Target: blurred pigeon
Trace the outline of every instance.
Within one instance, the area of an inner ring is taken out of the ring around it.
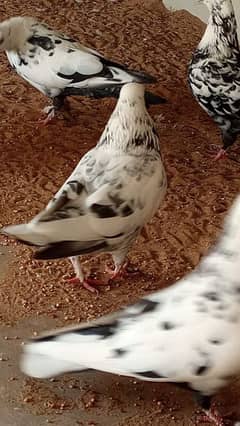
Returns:
[[[201,41],[193,55],[188,71],[188,76],[189,82],[193,95],[201,106],[213,119],[218,125],[222,133],[223,149],[220,150],[215,158],[218,159],[224,156],[226,149],[234,143],[240,131],[240,53],[237,32],[237,25],[231,0],[202,0],[209,7],[210,15],[206,30]]]
[[[44,94],[52,99],[52,106],[44,108],[47,114],[46,123],[54,117],[55,111],[63,107],[65,98],[71,95],[87,96],[98,98],[113,96],[118,97],[122,85],[129,82],[152,83],[156,82],[155,78],[145,73],[128,69],[128,67],[106,59],[96,51],[80,44],[74,39],[54,31],[44,24],[38,22],[32,17],[14,17],[0,23],[0,48],[6,51],[9,62],[19,75]],[[157,104],[167,102],[161,97],[146,91],[145,98],[147,104]]]
[[[220,426],[224,424],[210,406],[212,396],[234,379],[240,372],[240,234],[238,233],[240,220],[240,195],[236,201],[226,222],[223,234],[217,246],[201,262],[197,269],[174,285],[142,299],[137,303],[113,315],[107,316],[95,322],[53,333],[29,342],[25,347],[21,365],[23,371],[28,375],[39,378],[48,378],[62,373],[92,369],[139,378],[146,381],[171,382],[193,390],[202,408],[213,422]]]
[[[52,259],[66,257],[71,257],[77,279],[89,290],[94,290],[83,276],[77,256],[81,254],[107,252],[112,253],[115,268],[111,275],[113,279],[122,271],[125,259],[130,247],[147,221],[151,219],[159,207],[166,193],[167,183],[164,167],[161,159],[159,139],[156,133],[153,122],[145,107],[144,96],[144,87],[136,83],[130,83],[122,87],[117,105],[97,145],[84,156],[66,182],[43,211],[27,224],[4,227],[2,232],[14,237],[23,242],[42,247],[35,253],[35,258],[42,259]]]

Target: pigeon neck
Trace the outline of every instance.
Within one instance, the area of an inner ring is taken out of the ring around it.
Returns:
[[[104,131],[98,145],[102,145],[115,146],[113,147],[125,152],[137,150],[154,150],[160,153],[160,148],[159,139],[154,127],[154,124],[143,103],[139,105],[132,103],[121,103],[120,101],[111,117],[111,118]]]
[[[199,45],[199,49],[207,51],[209,54],[222,57],[228,57],[232,55],[234,49],[239,50],[239,46],[237,32],[237,24],[231,0],[225,0],[221,5],[217,4],[213,5],[211,10],[209,19],[206,30],[202,39]]]

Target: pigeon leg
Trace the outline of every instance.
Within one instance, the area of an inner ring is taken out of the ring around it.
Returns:
[[[47,117],[43,119],[39,119],[39,122],[43,125],[47,125],[55,116],[55,109],[53,105],[52,106],[48,106],[43,109],[43,111],[46,115],[47,113]]]
[[[212,423],[213,425],[220,426],[225,426],[225,423],[223,418],[221,417],[216,409],[211,408],[210,410],[202,410],[205,412],[205,416],[201,416],[201,417],[200,421],[203,422],[208,423]]]
[[[216,161],[220,159],[227,158],[227,154],[225,149],[224,148],[220,148],[219,145],[215,144],[210,144],[208,150],[213,159],[213,161]]]
[[[53,106],[55,110],[55,112],[60,111],[58,110],[63,110],[63,115],[66,120],[70,120],[71,119],[71,115],[70,114],[67,110],[69,110],[69,104],[67,101],[67,100],[66,96],[62,95],[60,95],[53,98]]]
[[[211,406],[211,396],[203,395],[199,393],[195,394],[197,401],[201,407],[201,408],[205,414],[205,415],[200,417],[199,422],[204,422],[211,423],[217,426],[225,426],[225,422],[216,409]]]
[[[82,284],[84,288],[93,293],[98,293],[98,290],[92,286],[95,284],[95,285],[99,284],[97,280],[92,279],[92,280],[88,278],[84,278],[84,274],[83,274],[79,259],[77,256],[73,256],[75,257],[70,257],[70,260],[73,266],[76,276],[73,278],[68,279],[68,283],[69,282],[73,284]]]
[[[124,276],[126,274],[127,276],[127,268],[128,262],[127,262],[122,265],[117,266],[116,265],[114,269],[111,268],[106,265],[105,270],[108,274],[109,276],[109,280],[113,280],[120,277]]]
[[[47,125],[55,116],[56,111],[60,110],[64,106],[65,96],[60,95],[55,97],[54,97],[52,101],[52,105],[50,106],[46,106],[43,110],[44,113],[48,115],[47,116],[46,118],[42,120],[40,118],[40,122],[44,125]]]
[[[220,159],[226,158],[227,156],[226,150],[222,149],[221,148],[215,157],[214,155],[214,161],[216,161]]]

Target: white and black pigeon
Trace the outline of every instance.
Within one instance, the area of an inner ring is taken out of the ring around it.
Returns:
[[[223,148],[218,153],[215,159],[219,159],[225,155],[225,151],[236,141],[237,137],[240,133],[240,52],[237,31],[237,24],[231,0],[201,0],[208,6],[210,13],[209,19],[206,30],[201,41],[193,55],[188,71],[188,78],[191,89],[194,96],[202,108],[210,115],[220,128],[222,135]]]
[[[107,252],[112,253],[115,268],[110,277],[115,278],[122,270],[129,249],[144,226],[152,217],[159,207],[166,193],[167,181],[164,167],[161,158],[159,138],[155,130],[153,122],[145,107],[144,92],[144,86],[137,83],[130,83],[122,87],[118,102],[96,147],[85,154],[73,172],[45,209],[27,224],[9,226],[2,229],[2,233],[8,234],[23,242],[41,247],[35,254],[35,258],[42,259],[50,259],[66,257],[71,257],[78,282],[81,281],[86,288],[91,289],[81,270],[78,255],[93,253]]]
[[[146,381],[169,382],[186,386],[194,391],[201,406],[216,424],[224,424],[210,408],[211,399],[221,388],[229,384],[240,372],[240,200],[239,195],[225,223],[224,231],[216,247],[203,259],[196,270],[172,286],[143,298],[137,303],[111,316],[103,317],[100,321],[50,334],[27,343],[21,363],[22,370],[28,375],[38,378],[47,378],[64,373],[92,369],[139,378]]]
[[[156,82],[155,78],[143,72],[131,70],[127,66],[119,64],[105,58],[98,52],[82,45],[72,38],[50,29],[46,24],[40,23],[31,17],[13,17],[0,24],[0,49],[5,50],[9,61],[18,74],[45,95],[52,99],[52,106],[45,108],[47,114],[46,123],[54,117],[55,110],[63,107],[65,97],[72,95],[87,96],[98,98],[113,96],[118,97],[122,85],[129,82],[152,83]],[[165,99],[150,92],[145,92],[146,105],[164,103]]]

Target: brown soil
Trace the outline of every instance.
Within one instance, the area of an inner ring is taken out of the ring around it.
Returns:
[[[101,293],[98,297],[65,282],[63,278],[73,272],[68,261],[40,263],[31,259],[31,249],[1,238],[0,315],[1,326],[0,335],[2,356],[0,393],[1,425],[43,425],[47,423],[66,425],[109,425],[113,426],[190,425],[196,422],[196,407],[189,393],[170,386],[136,382],[130,379],[95,373],[62,377],[54,381],[36,381],[23,377],[18,370],[18,355],[21,341],[36,331],[95,318],[119,308],[147,293],[168,286],[197,265],[200,258],[215,241],[227,210],[239,189],[240,148],[237,144],[231,151],[231,159],[213,163],[209,151],[209,144],[220,142],[218,130],[192,98],[186,83],[186,68],[192,52],[204,29],[204,24],[186,12],[169,12],[157,1],[57,0],[20,1],[13,0],[0,2],[1,19],[20,14],[32,15],[94,47],[107,56],[158,76],[159,83],[154,90],[170,99],[168,104],[150,109],[160,134],[163,155],[169,179],[169,189],[165,203],[150,225],[151,238],[147,240],[141,237],[130,253],[130,260],[141,269],[141,274],[130,279],[123,279],[110,287],[101,287]],[[59,119],[47,127],[39,127],[37,123],[40,110],[47,100],[9,69],[5,55],[1,54],[0,74],[1,150],[1,211],[0,221],[2,225],[26,221],[41,209],[69,174],[85,152],[96,143],[115,104],[115,100],[94,100],[71,98],[70,103],[73,117],[71,121]],[[222,412],[233,409],[236,417],[240,418],[238,399],[240,389],[237,383],[216,398]],[[88,270],[100,271],[105,257],[87,258],[83,266]]]

